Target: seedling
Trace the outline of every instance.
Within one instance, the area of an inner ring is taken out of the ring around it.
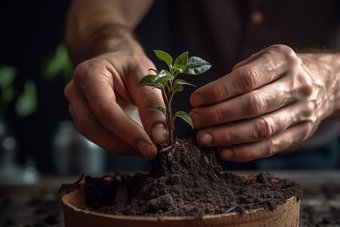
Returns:
[[[150,86],[157,89],[161,89],[165,108],[160,106],[152,107],[148,109],[150,110],[159,111],[165,115],[166,119],[167,128],[169,132],[169,143],[173,144],[174,141],[173,136],[174,124],[174,120],[178,117],[182,118],[186,122],[191,125],[192,128],[194,128],[191,117],[187,113],[183,111],[178,111],[173,116],[172,111],[171,104],[173,97],[176,92],[183,91],[184,88],[183,85],[196,86],[184,80],[175,78],[181,73],[183,74],[194,75],[199,75],[205,72],[211,68],[211,64],[208,62],[196,56],[188,57],[188,51],[184,52],[176,58],[174,62],[172,57],[167,53],[163,51],[159,50],[154,50],[155,53],[158,59],[165,62],[168,66],[168,70],[164,69],[159,71],[155,69],[149,69],[150,71],[154,71],[157,75],[147,75],[138,83],[137,88],[143,86]]]

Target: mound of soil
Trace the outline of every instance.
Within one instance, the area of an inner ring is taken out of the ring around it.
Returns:
[[[175,143],[170,146],[159,147],[159,154],[156,159],[152,160],[149,173],[137,173],[133,175],[118,173],[100,178],[93,178],[86,175],[84,185],[87,198],[87,209],[109,214],[126,215],[165,216],[194,216],[199,217],[209,214],[218,214],[237,211],[242,213],[246,210],[262,207],[266,209],[274,210],[278,204],[282,204],[289,198],[294,196],[301,200],[303,190],[299,183],[285,179],[275,178],[271,173],[266,171],[254,176],[241,176],[231,173],[223,173],[213,151],[207,148],[201,147],[193,140],[182,140],[176,139]],[[69,191],[79,187],[78,183],[70,185],[64,185],[60,190]]]

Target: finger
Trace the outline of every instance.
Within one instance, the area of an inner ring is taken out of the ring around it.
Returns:
[[[241,162],[245,162],[257,159],[271,156],[277,153],[295,145],[308,138],[304,135],[311,135],[309,133],[312,129],[312,123],[308,122],[302,122],[291,127],[286,130],[282,133],[261,141],[257,142],[250,143],[231,146],[225,147],[219,147],[218,153],[222,159],[230,161]]]
[[[138,108],[141,120],[143,124],[144,128],[150,136],[152,140],[155,144],[161,144],[167,141],[169,136],[168,131],[166,125],[165,115],[157,111],[149,110],[149,108],[154,107],[160,106],[165,108],[160,89],[154,89],[150,87],[145,86],[137,89],[137,94],[136,101]]]
[[[100,146],[104,149],[110,152],[120,155],[129,155],[137,157],[142,157],[142,155],[135,149],[124,142],[118,137],[111,132],[99,122],[93,113],[91,108],[85,97],[80,94],[82,93],[75,91],[77,90],[73,80],[65,87],[65,94],[70,102],[69,106],[69,110],[73,118],[75,125],[76,129],[85,137],[96,144]]]
[[[307,121],[314,123],[311,117],[315,107],[311,105],[302,105],[299,103],[288,106],[272,113],[264,115],[244,121],[239,122],[227,125],[223,125],[202,129],[197,135],[197,140],[200,145],[205,146],[227,146],[252,142],[260,141],[281,133],[289,127],[303,121]]]
[[[201,127],[209,125],[214,125],[237,120],[250,118],[274,111],[295,102],[299,102],[308,100],[313,92],[312,81],[309,75],[305,73],[302,67],[297,67],[293,70],[289,70],[274,82],[263,86],[260,88],[234,98],[229,100],[223,101],[214,105],[206,106],[193,109],[190,114],[192,118],[195,127]]]
[[[148,109],[152,107],[162,106],[164,109],[164,102],[162,96],[161,91],[148,86],[144,86],[137,88],[136,87],[139,82],[142,78],[150,73],[147,69],[151,68],[144,65],[152,65],[149,61],[145,62],[141,61],[137,66],[131,67],[127,67],[125,71],[114,72],[114,69],[110,69],[115,76],[115,80],[119,84],[114,87],[121,93],[123,93],[123,89],[128,90],[138,109],[139,115],[143,125],[144,129],[150,137],[152,141],[156,144],[162,144],[168,140],[168,131],[166,126],[166,122],[164,114],[153,110]],[[120,76],[115,75],[118,73]]]
[[[214,104],[245,93],[261,87],[279,78],[291,67],[297,64],[301,64],[301,60],[297,57],[294,51],[287,47],[283,46],[276,46],[270,48],[251,58],[252,61],[236,69],[229,74],[198,89],[193,93],[190,100],[193,107],[199,107]]]
[[[88,65],[84,64],[80,69],[75,71],[74,78],[80,86],[96,118],[104,126],[115,135],[116,135],[123,141],[128,144],[141,153],[141,155],[150,159],[156,156],[157,152],[157,148],[156,147],[142,127],[128,116],[124,112],[117,103],[113,88],[114,86],[112,72],[104,69],[111,67],[110,65],[105,65],[104,61],[104,68],[102,64],[99,69],[97,65]]]
[[[294,102],[302,96],[297,94],[303,89],[302,86],[295,85],[288,88],[284,86],[278,86],[278,84],[287,84],[289,79],[290,78],[281,78],[276,84],[272,83],[262,87],[263,88],[258,89],[232,99],[221,102],[214,105],[206,106],[193,109],[190,113],[195,127],[196,128],[207,126],[220,124],[237,120],[251,118],[277,110]]]

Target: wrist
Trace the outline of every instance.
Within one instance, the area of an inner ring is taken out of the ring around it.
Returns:
[[[66,37],[66,44],[70,53],[71,58],[76,65],[84,61],[98,56],[107,53],[120,51],[125,50],[123,51],[139,52],[143,52],[142,48],[135,38],[133,31],[127,27],[119,24],[107,24],[89,33],[88,33],[79,40],[77,36],[71,37]]]
[[[340,118],[340,75],[339,77],[340,69],[340,53],[313,52],[314,53],[299,53],[297,54],[303,62],[303,66],[306,72],[311,76],[314,90],[315,94],[316,105],[319,106],[321,120],[322,120],[328,117],[336,117]]]

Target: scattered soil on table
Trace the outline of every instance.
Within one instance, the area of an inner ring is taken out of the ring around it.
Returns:
[[[8,192],[4,193],[0,189],[0,227],[14,227],[18,226],[23,227],[46,227],[51,226],[56,227],[60,227],[64,226],[64,221],[62,217],[60,202],[60,195],[55,191],[54,196],[50,196],[51,194],[43,189],[39,193],[34,193],[29,197],[27,201],[24,199],[20,199],[20,204],[13,196],[9,196]],[[19,218],[15,215],[18,214]],[[23,212],[26,215],[22,215]]]
[[[100,178],[93,178],[86,175],[84,185],[87,198],[87,209],[109,214],[126,215],[167,216],[193,216],[200,217],[207,214],[218,214],[237,211],[242,213],[246,210],[262,207],[273,211],[277,205],[282,204],[289,198],[294,196],[301,200],[303,192],[298,182],[276,178],[269,172],[263,172],[255,176],[241,176],[231,173],[222,173],[221,168],[215,157],[215,153],[211,150],[200,146],[193,140],[181,140],[177,139],[172,146],[159,147],[159,154],[156,159],[152,160],[149,173],[138,173],[131,175],[118,173]]]
[[[304,200],[301,204],[300,219],[300,227],[315,227],[313,226],[321,227],[331,227],[340,226],[340,182],[329,182],[321,185],[315,186],[317,185],[306,186],[304,190]]]

